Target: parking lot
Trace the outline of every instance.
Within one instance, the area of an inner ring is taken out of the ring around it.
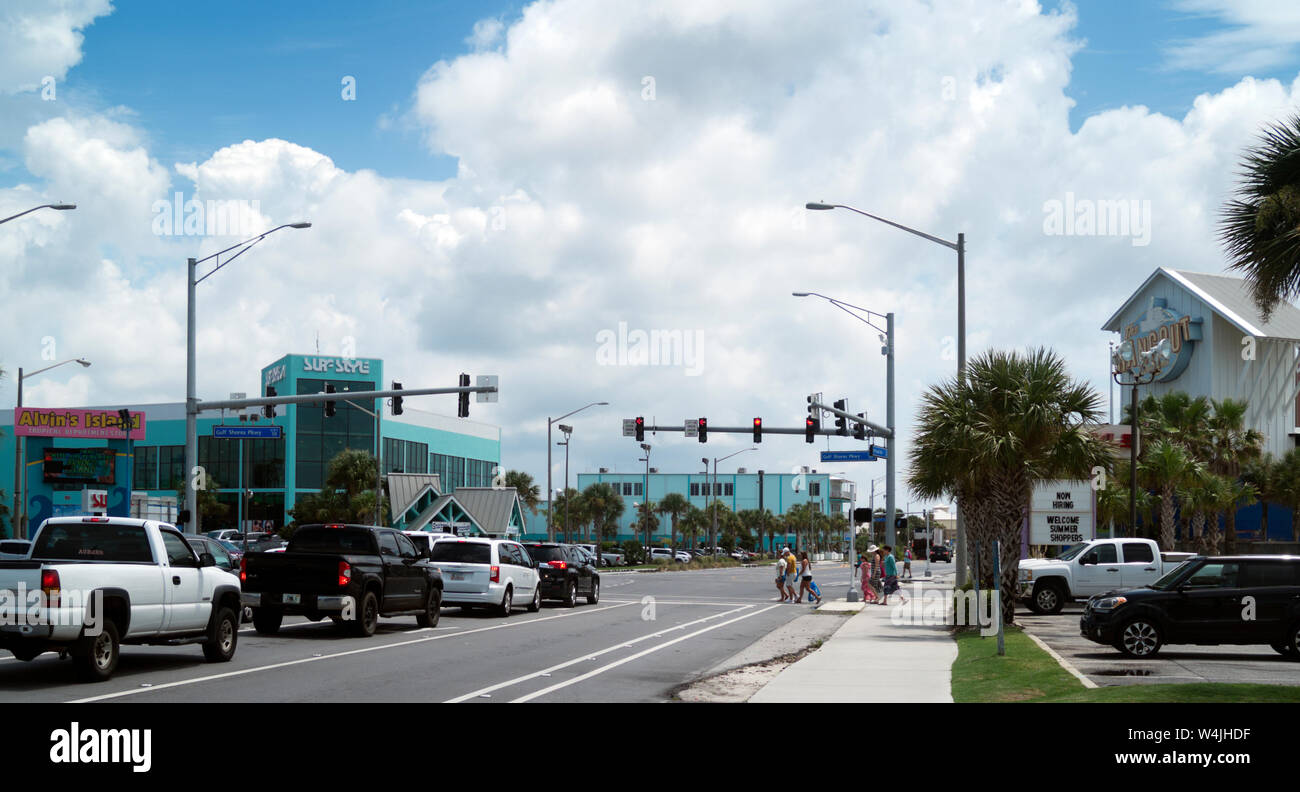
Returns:
[[[1127,657],[1114,649],[1088,640],[1079,633],[1079,620],[1083,610],[1083,603],[1070,603],[1062,613],[1054,615],[1036,615],[1021,606],[1017,608],[1016,621],[1027,631],[1043,641],[1098,686],[1208,682],[1251,683],[1300,685],[1300,662],[1288,660],[1267,646],[1218,646],[1166,645],[1153,657],[1140,659]]]

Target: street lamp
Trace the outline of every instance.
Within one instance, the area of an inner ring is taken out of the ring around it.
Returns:
[[[964,270],[965,248],[964,233],[958,233],[956,242],[951,242],[922,232],[906,226],[845,205],[810,202],[805,205],[808,210],[827,210],[843,208],[907,232],[955,251],[957,256],[958,316],[958,384],[964,384],[966,372],[965,305],[965,275]],[[965,565],[965,541],[964,518],[959,507],[956,514],[958,553],[963,562],[957,568],[956,583],[959,587],[966,582]],[[887,523],[893,524],[892,500]],[[887,492],[892,499],[892,476]],[[892,459],[893,453],[892,446],[889,453]]]
[[[557,444],[565,447],[565,476],[564,485],[565,507],[565,518],[564,533],[566,542],[571,540],[569,521],[569,506],[570,496],[568,491],[569,473],[569,448],[573,427],[560,424],[558,427],[565,437],[565,440]]]
[[[231,246],[201,259],[187,258],[187,351],[185,481],[185,509],[189,515],[189,521],[185,526],[185,530],[192,533],[199,533],[201,527],[196,494],[194,490],[192,478],[198,465],[197,454],[197,421],[196,364],[196,286],[271,234],[284,228],[304,229],[312,227],[310,222],[297,222],[278,226],[262,234]],[[217,259],[217,265],[201,278],[196,279],[197,265],[212,259]],[[235,249],[239,249],[223,263],[218,257]]]
[[[717,465],[719,461],[724,461],[741,453],[758,450],[756,446],[751,448],[742,449],[724,457],[713,459],[713,481],[711,487],[711,495],[713,499],[710,545],[710,553],[716,554],[717,546],[717,483],[716,479],[717,475]],[[707,466],[707,459],[704,460]]]
[[[1173,359],[1169,339],[1162,339],[1156,346],[1145,352],[1138,352],[1132,340],[1121,343],[1112,353],[1112,378],[1116,384],[1131,386],[1130,473],[1129,536],[1136,536],[1137,515],[1136,510],[1138,442],[1139,420],[1138,386],[1153,383],[1162,370]],[[1121,378],[1126,372],[1131,379],[1125,383]]]
[[[552,521],[552,502],[554,498],[554,493],[552,483],[552,447],[552,441],[551,428],[552,424],[594,406],[607,406],[609,402],[592,403],[554,419],[548,417],[547,422],[547,505],[547,519],[548,541],[554,541],[555,534]]]
[[[814,296],[824,299],[855,318],[882,333],[882,353],[887,357],[887,382],[886,427],[891,434],[886,439],[888,452],[886,458],[886,509],[890,517],[887,521],[887,540],[890,545],[895,543],[895,531],[892,520],[895,504],[896,437],[895,418],[895,389],[894,316],[892,312],[883,315],[821,294],[810,292],[793,292],[792,296],[801,297]],[[872,322],[872,317],[885,319],[885,328]],[[865,313],[865,317],[854,311]]]
[[[4,223],[43,208],[48,208],[61,211],[68,210],[72,210],[77,208],[75,204],[48,204],[39,206],[0,220],[0,224]]]
[[[21,497],[21,491],[25,482],[22,474],[25,444],[25,437],[17,435],[15,430],[15,466],[12,515],[15,525],[15,538],[26,538],[26,527],[25,498]],[[14,427],[18,426],[18,411],[23,405],[23,381],[47,371],[71,363],[75,363],[88,368],[92,363],[81,358],[62,361],[35,371],[26,373],[22,368],[18,368],[16,408],[14,412]]]

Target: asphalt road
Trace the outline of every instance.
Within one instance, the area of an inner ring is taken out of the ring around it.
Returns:
[[[1079,634],[1079,621],[1083,608],[1083,603],[1070,603],[1060,615],[1035,615],[1026,609],[1017,607],[1016,620],[1023,627],[1042,640],[1098,686],[1202,682],[1226,682],[1300,685],[1300,663],[1286,659],[1267,646],[1210,646],[1174,645],[1162,647],[1155,657],[1141,659],[1129,658],[1113,648],[1089,641]]]
[[[368,640],[340,634],[329,620],[317,623],[288,618],[277,636],[261,637],[248,624],[241,630],[235,659],[225,664],[204,663],[200,647],[124,646],[114,679],[101,684],[76,683],[70,664],[50,652],[26,664],[0,651],[0,701],[317,702],[346,695],[349,700],[489,703],[507,701],[651,702],[668,700],[671,692],[788,621],[811,611],[811,604],[778,604],[769,567],[666,573],[603,574],[600,603],[569,608],[548,601],[536,615],[518,609],[509,618],[445,607],[436,629],[418,629],[413,616],[381,620],[377,634]],[[849,581],[847,565],[824,563],[814,569],[824,596],[843,596]]]

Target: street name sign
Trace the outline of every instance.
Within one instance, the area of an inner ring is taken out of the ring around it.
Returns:
[[[230,439],[281,439],[283,427],[272,425],[270,426],[214,426],[212,437]]]
[[[874,461],[878,458],[867,451],[821,451],[820,456],[820,462],[838,462],[861,461]]]

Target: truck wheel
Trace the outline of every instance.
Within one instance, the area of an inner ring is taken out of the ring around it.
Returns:
[[[591,591],[587,597],[587,604],[594,605],[599,602],[599,589],[600,585],[598,579],[593,579]]]
[[[540,582],[535,588],[533,597],[527,609],[530,612],[535,613],[539,611],[541,602],[540,589]]]
[[[236,651],[238,631],[235,614],[230,608],[222,608],[218,613],[207,642],[202,643],[203,652],[206,660],[210,662],[227,662],[232,659]]]
[[[1034,613],[1042,615],[1051,615],[1061,612],[1065,603],[1065,599],[1058,584],[1041,582],[1034,587],[1028,605]]]
[[[567,586],[565,597],[563,601],[565,606],[571,608],[576,606],[577,602],[577,586],[575,580],[569,580]]]
[[[497,608],[499,616],[507,617],[510,615],[512,607],[512,589],[508,586],[504,593],[502,602]]]
[[[431,588],[427,599],[425,611],[417,616],[417,622],[420,628],[435,628],[439,622],[441,605],[441,593],[436,589]]]
[[[279,631],[283,618],[283,613],[279,611],[266,608],[256,608],[253,613],[253,622],[257,633],[261,635],[274,635]]]
[[[1129,657],[1144,658],[1154,656],[1159,650],[1162,644],[1162,638],[1159,628],[1155,623],[1144,617],[1137,617],[1127,622],[1120,630],[1114,647]]]
[[[72,648],[72,653],[78,677],[85,682],[98,682],[110,679],[118,664],[120,648],[119,634],[114,623],[110,621],[105,621],[100,632],[94,636],[82,636]]]
[[[363,596],[357,619],[352,623],[353,634],[358,637],[372,637],[376,631],[379,614],[378,599],[373,591],[367,591]]]
[[[1292,659],[1300,659],[1300,622],[1291,626],[1287,634],[1287,642],[1278,647],[1277,645],[1273,647],[1286,657]]]

